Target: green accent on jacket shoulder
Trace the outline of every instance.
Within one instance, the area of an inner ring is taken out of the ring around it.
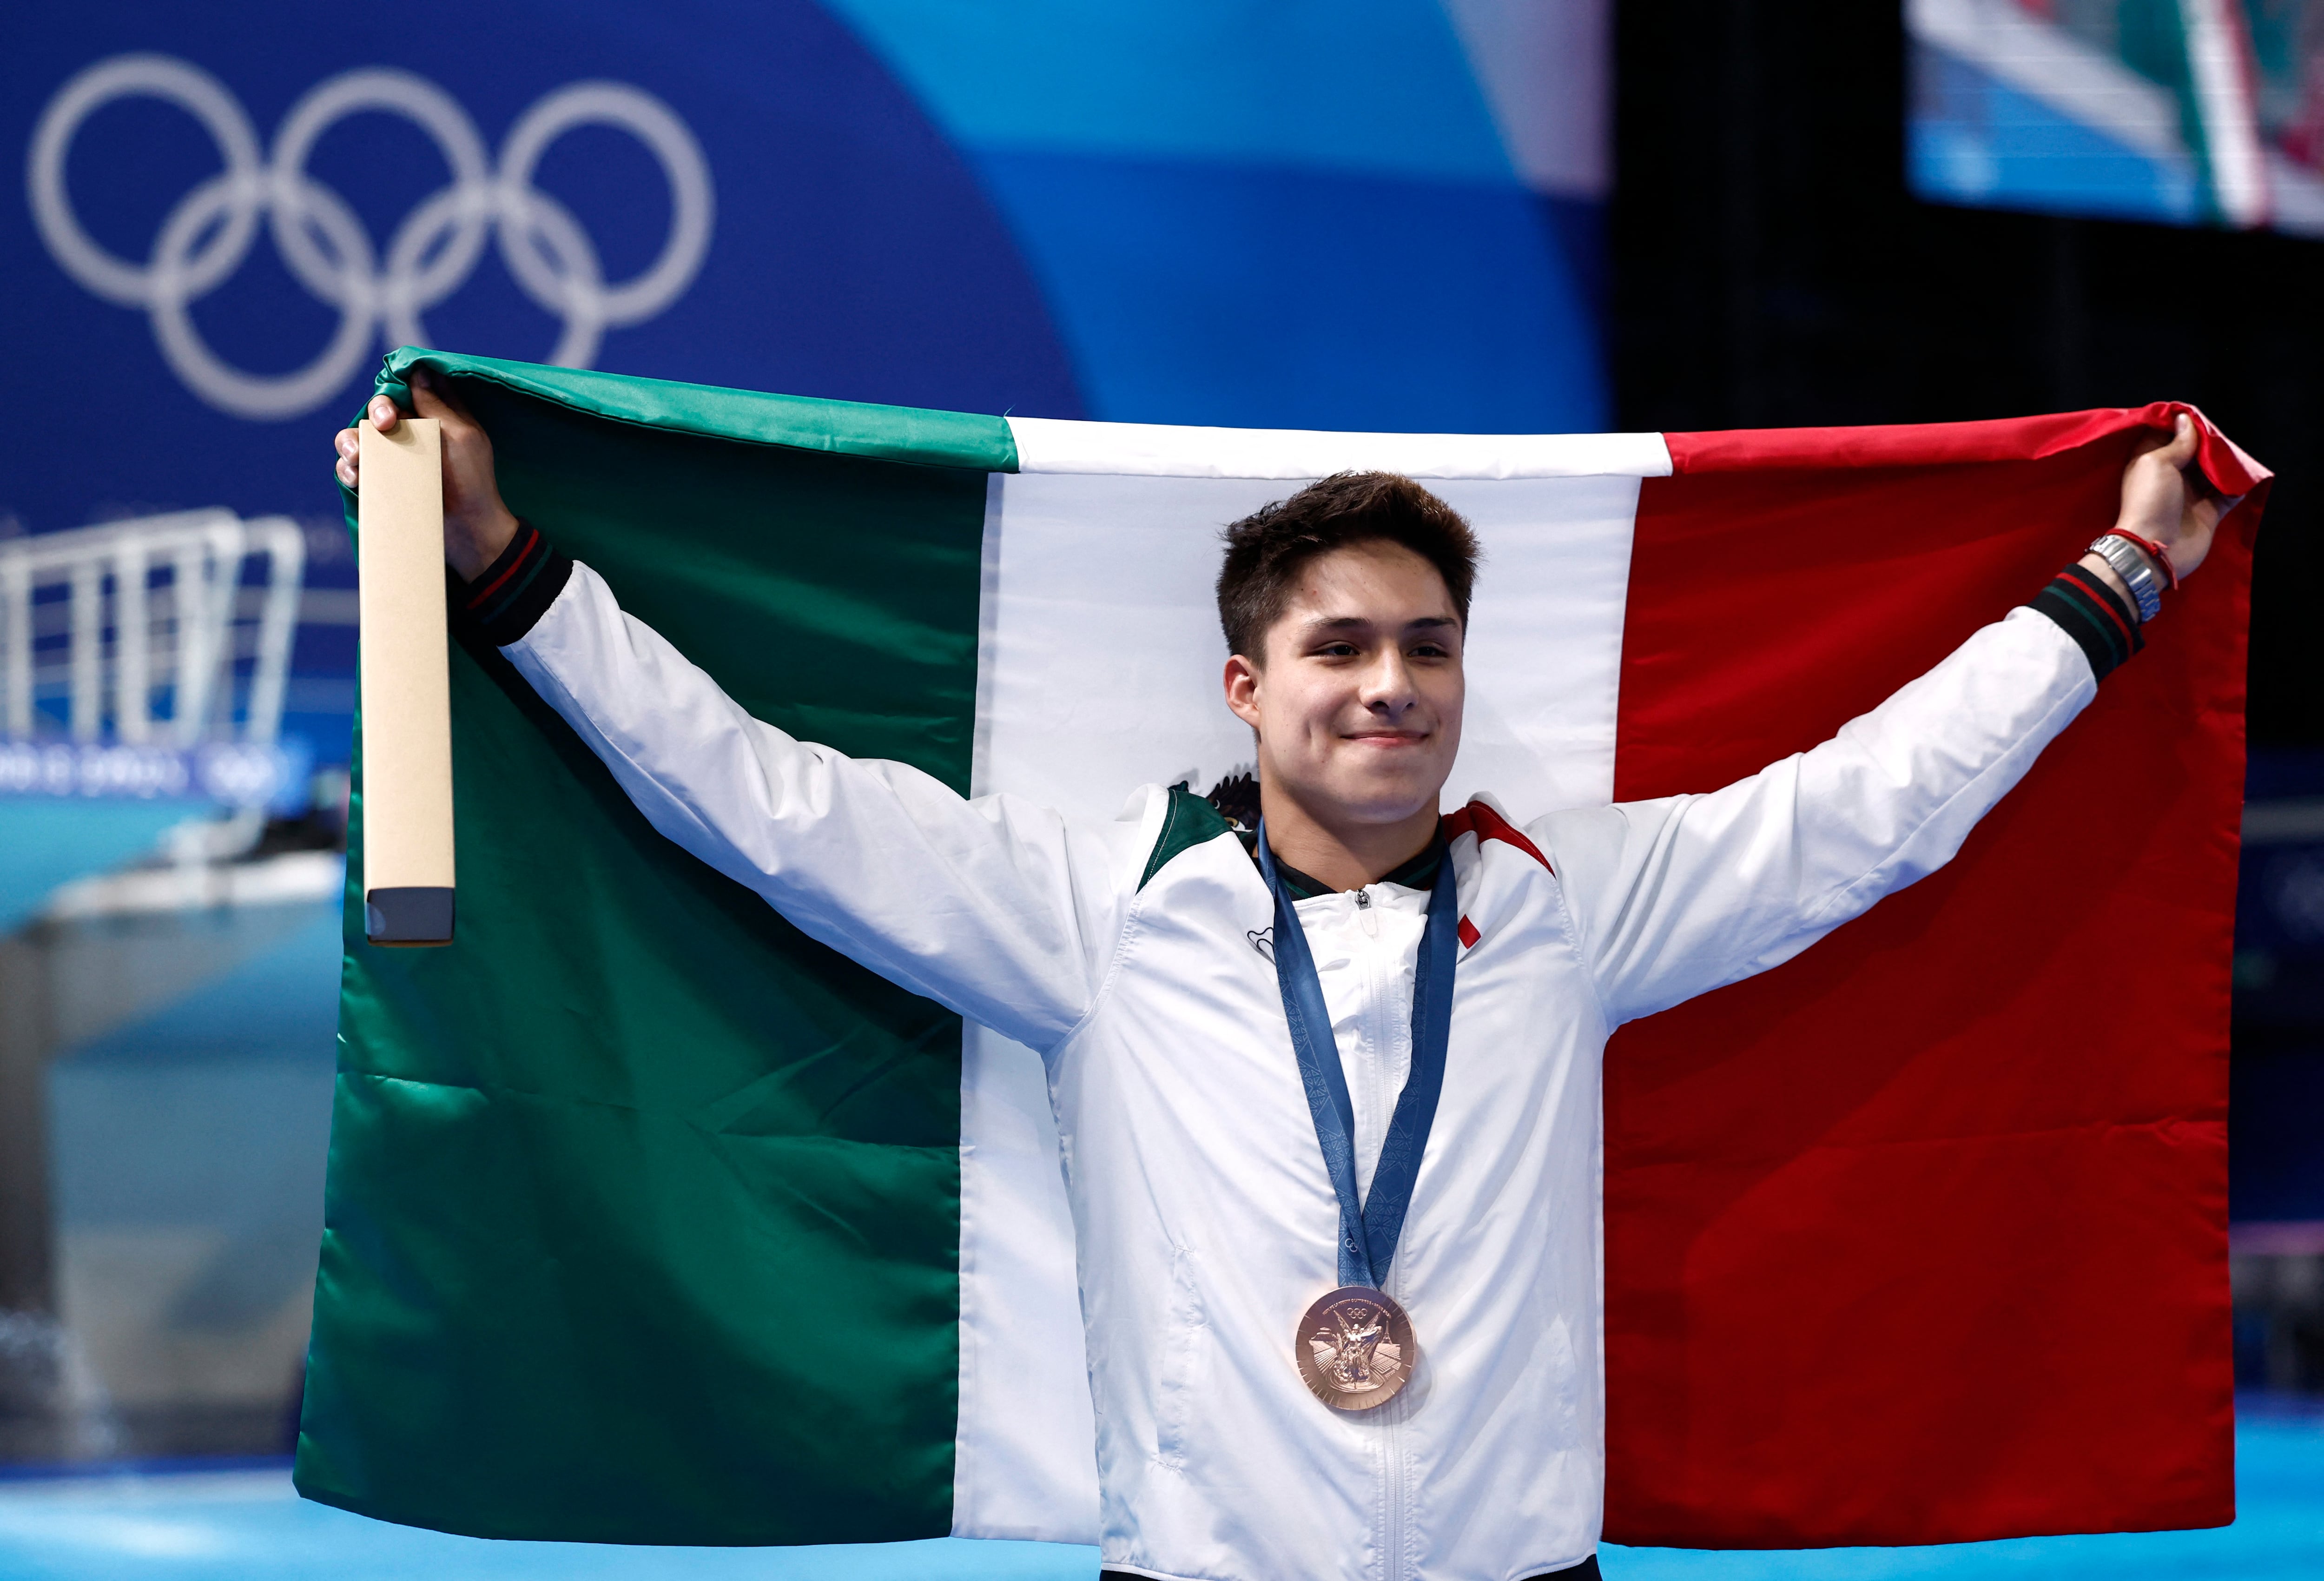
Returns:
[[[1140,891],[1170,861],[1185,851],[1231,832],[1234,826],[1204,798],[1182,784],[1170,787],[1168,805],[1159,836],[1139,882]]]
[[[1019,466],[1012,433],[1006,421],[997,416],[907,408],[742,391],[462,355],[405,346],[387,354],[375,387],[408,407],[410,369],[420,365],[451,377],[486,381],[599,418],[733,441],[779,446],[925,466],[1014,473]]]

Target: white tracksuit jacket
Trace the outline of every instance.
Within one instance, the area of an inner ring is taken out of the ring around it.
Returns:
[[[1039,1051],[1047,1062],[1073,1215],[1097,1427],[1103,1563],[1161,1578],[1513,1581],[1581,1562],[1595,1550],[1603,1487],[1600,1211],[1600,1059],[1616,1026],[1774,966],[1942,863],[2096,690],[2090,661],[2051,618],[2019,608],[1827,743],[1713,793],[1557,812],[1517,830],[1480,800],[1447,819],[1464,935],[1441,1104],[1387,1288],[1409,1311],[1423,1359],[1411,1386],[1384,1408],[1342,1415],[1310,1396],[1294,1366],[1294,1327],[1312,1299],[1335,1284],[1338,1213],[1293,1056],[1274,969],[1254,943],[1272,924],[1271,899],[1244,846],[1194,797],[1146,786],[1111,824],[1084,824],[1007,796],[969,801],[909,766],[851,759],[756,722],[659,635],[622,613],[602,578],[583,565],[508,657],[606,763],[655,827],[841,953]],[[1383,884],[1300,902],[1354,1100],[1356,1151],[1367,1179],[1409,1059],[1408,1011],[1425,896]]]

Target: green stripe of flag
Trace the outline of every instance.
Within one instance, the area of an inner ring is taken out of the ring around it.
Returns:
[[[466,388],[484,382],[613,421],[734,442],[779,446],[912,464],[1012,472],[1018,468],[1014,439],[1007,421],[999,417],[749,392],[522,363],[404,347],[387,355],[377,387],[403,402],[410,368],[420,365],[467,381]]]
[[[374,950],[362,938],[358,795],[324,1246],[296,1479],[308,1496],[388,1519],[476,1534],[643,1542],[804,1543],[941,1536],[951,1525],[957,1371],[960,1022],[803,937],[761,901],[654,834],[592,754],[494,651],[453,654],[458,941],[445,950]],[[434,355],[491,430],[508,500],[763,719],[850,754],[905,761],[965,791],[972,750],[985,467],[1000,464],[1000,421],[797,402]]]

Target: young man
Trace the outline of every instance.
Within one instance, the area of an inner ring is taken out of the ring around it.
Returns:
[[[1037,1049],[1047,1062],[1075,1226],[1109,1567],[1156,1577],[1443,1576],[1490,1581],[1593,1570],[1602,1491],[1596,1193],[1599,1060],[1615,1026],[1779,963],[1942,862],[2135,648],[2163,558],[2182,576],[2201,562],[2218,513],[2185,484],[2192,425],[2130,463],[2116,538],[1833,740],[1714,793],[1554,813],[1519,830],[1482,800],[1442,816],[1437,800],[1459,745],[1473,541],[1460,517],[1409,479],[1375,474],[1332,477],[1233,526],[1220,583],[1227,705],[1256,732],[1257,827],[1242,831],[1187,790],[1147,787],[1113,824],[1084,825],[1005,797],[970,802],[911,768],[851,760],[753,721],[664,639],[622,614],[605,583],[511,516],[495,492],[488,439],[446,391],[415,380],[417,409],[445,424],[447,557],[469,587],[465,611],[602,759],[656,827],[854,960]],[[339,436],[341,479],[356,485],[351,431]]]

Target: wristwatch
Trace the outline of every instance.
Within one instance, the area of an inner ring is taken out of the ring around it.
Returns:
[[[2090,551],[2101,556],[2124,581],[2133,594],[2141,624],[2150,621],[2160,612],[2162,585],[2155,568],[2144,553],[2125,538],[2107,532],[2089,546]]]

